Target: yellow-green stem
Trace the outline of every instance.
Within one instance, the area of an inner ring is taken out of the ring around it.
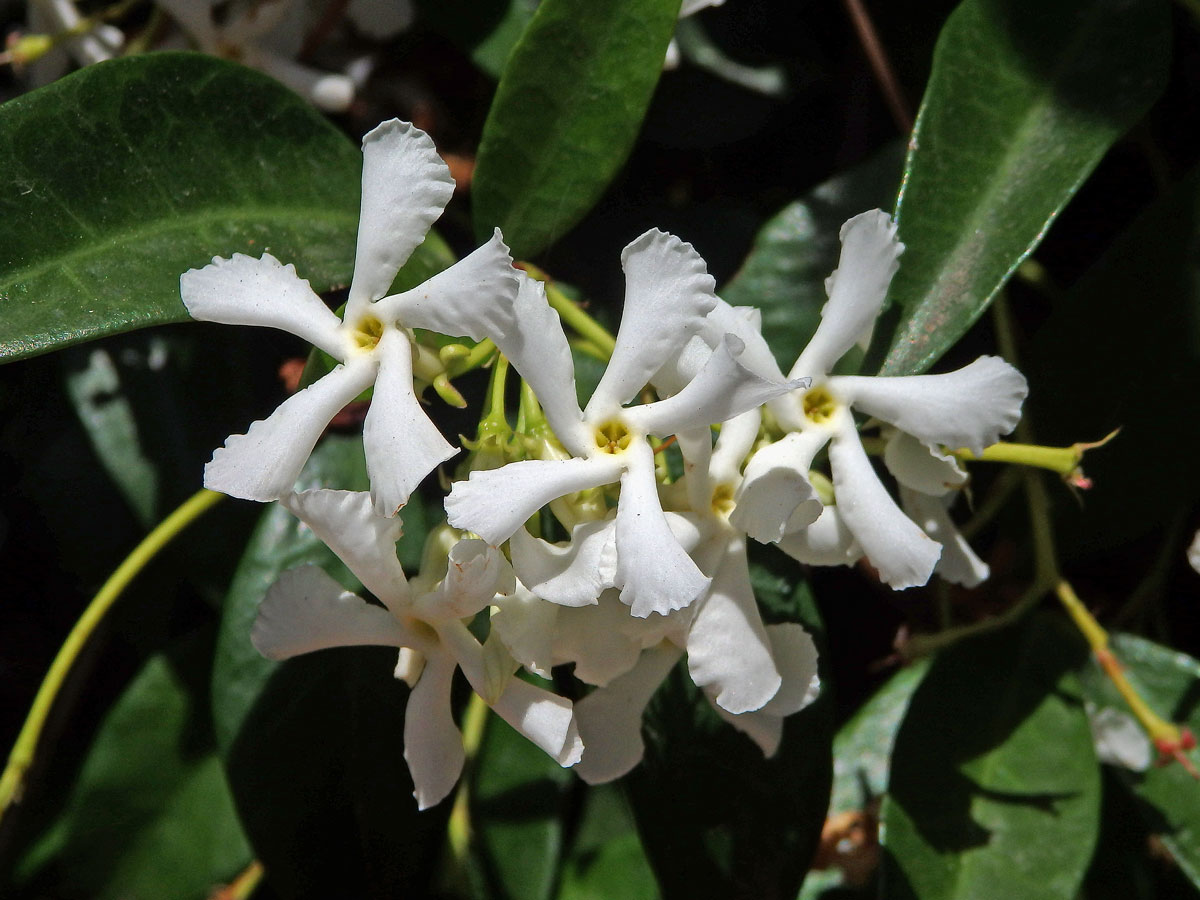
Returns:
[[[453,862],[460,871],[465,871],[468,865],[471,836],[469,787],[473,764],[481,744],[487,721],[489,708],[479,694],[472,694],[463,719],[462,728],[465,763],[462,776],[448,823],[448,842]]]
[[[0,778],[0,817],[15,802],[19,801],[25,774],[32,765],[40,736],[49,713],[66,677],[87,641],[107,612],[129,584],[166,544],[221,499],[224,495],[204,489],[194,495],[171,514],[148,535],[121,564],[91,601],[61,647],[38,691],[31,709],[10,754],[6,767]]]

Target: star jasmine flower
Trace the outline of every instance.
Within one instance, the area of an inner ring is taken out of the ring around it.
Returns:
[[[499,594],[513,591],[511,571],[499,552],[478,540],[459,541],[449,551],[444,578],[421,591],[412,590],[396,556],[395,545],[401,530],[400,519],[376,516],[366,493],[318,490],[294,494],[280,501],[322,539],[384,606],[372,605],[344,589],[319,568],[308,566],[286,572],[264,598],[252,631],[252,643],[266,657],[278,660],[330,647],[369,645],[397,647],[401,651],[396,673],[412,687],[405,717],[405,757],[413,778],[419,808],[426,809],[446,797],[460,776],[465,756],[451,706],[451,686],[455,669],[461,669],[468,682],[495,712],[564,767],[575,764],[583,753],[570,701],[518,679],[507,678],[495,697],[484,650],[465,624]]]
[[[855,410],[889,424],[915,440],[898,448],[889,462],[903,471],[905,455],[917,447],[926,458],[940,447],[966,447],[977,454],[1015,427],[1028,389],[1023,375],[1002,359],[984,356],[962,369],[948,374],[895,377],[834,376],[829,374],[838,359],[872,329],[904,246],[896,239],[896,227],[885,213],[877,210],[851,218],[841,229],[842,253],[838,269],[826,282],[829,297],[818,330],[791,370],[814,377],[810,388],[771,400],[768,404],[779,425],[789,432],[782,440],[758,451],[748,467],[742,498],[755,505],[765,502],[771,491],[769,474],[780,469],[808,473],[817,452],[827,444],[838,516],[885,582],[897,590],[926,583],[943,549],[898,507],[874,471],[860,440],[853,414]],[[780,539],[790,531],[786,523],[778,521]]]
[[[421,409],[413,386],[413,327],[480,340],[509,316],[519,281],[498,229],[491,241],[413,290],[385,297],[397,273],[441,213],[453,190],[453,181],[428,136],[410,124],[394,119],[375,128],[363,140],[363,189],[355,268],[343,319],[339,320],[293,269],[265,253],[260,260],[240,254],[185,273],[180,280],[182,299],[193,319],[280,328],[303,338],[343,363],[315,383],[287,399],[269,418],[253,423],[245,435],[232,435],[205,468],[205,486],[244,499],[267,501],[288,494],[318,438],[334,415],[364,390],[374,385],[374,398],[366,417],[363,436],[372,496],[380,515],[394,515],[427,473],[456,453]]]
[[[620,481],[621,491],[611,526],[616,554],[615,581],[623,600],[638,618],[686,607],[706,591],[710,583],[674,537],[659,502],[653,451],[648,439],[724,421],[797,384],[768,382],[745,368],[737,359],[743,348],[737,337],[729,336],[685,388],[672,397],[638,406],[627,406],[660,367],[698,333],[715,304],[714,282],[692,246],[654,229],[627,246],[621,255],[627,283],[624,310],[611,361],[588,404],[581,411],[576,398],[570,349],[556,313],[547,305],[541,285],[525,279],[508,322],[490,335],[537,395],[550,426],[571,458],[516,461],[496,470],[471,472],[468,480],[455,483],[445,503],[450,523],[498,545],[511,537],[537,509],[567,494]]]

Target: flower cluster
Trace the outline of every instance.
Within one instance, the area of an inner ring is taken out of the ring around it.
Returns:
[[[800,624],[764,624],[750,581],[746,538],[776,545],[804,564],[842,566],[863,558],[896,590],[925,583],[934,571],[970,586],[988,573],[955,529],[946,508],[967,477],[950,450],[979,451],[1015,426],[1026,391],[1024,377],[1000,359],[985,357],[951,374],[894,378],[832,375],[837,359],[869,335],[903,251],[890,218],[878,210],[854,217],[842,229],[843,251],[818,331],[785,377],[761,334],[756,310],[725,305],[696,250],[674,236],[652,229],[627,246],[620,257],[626,281],[622,321],[605,371],[586,405],[579,405],[571,345],[541,283],[514,267],[501,235],[414,290],[390,295],[391,282],[450,198],[452,182],[429,137],[409,124],[391,120],[364,138],[363,200],[353,283],[339,319],[290,267],[269,256],[219,259],[180,278],[183,301],[195,319],[281,328],[303,337],[341,364],[217,450],[204,475],[207,486],[245,499],[280,502],[332,548],[379,604],[357,597],[315,567],[290,571],[268,593],[251,636],[256,648],[275,660],[332,646],[372,644],[399,648],[395,675],[410,684],[404,751],[422,809],[443,800],[459,776],[465,758],[451,709],[451,683],[459,669],[478,697],[549,755],[593,783],[620,777],[640,761],[642,711],[679,659],[717,712],[771,755],[780,743],[783,719],[808,705],[819,692],[815,645]],[[503,412],[468,456],[444,503],[448,521],[430,534],[419,573],[409,580],[395,557],[403,506],[422,480],[456,453],[420,406],[418,387],[431,382],[438,357],[425,343],[430,333],[495,343],[494,381],[513,367],[525,385],[515,434]],[[371,493],[293,489],[312,448],[337,410],[373,386],[363,434]],[[854,410],[882,424],[881,458],[901,486],[897,505],[868,458]],[[518,673],[543,676],[562,664],[593,689],[575,704]],[[675,453],[684,474],[672,479],[665,458]]]

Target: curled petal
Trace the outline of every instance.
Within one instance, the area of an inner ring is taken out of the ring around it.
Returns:
[[[829,453],[838,511],[883,581],[897,590],[926,584],[940,556],[941,546],[932,540],[899,509],[879,479],[864,450],[849,416],[843,415],[829,449]]]
[[[794,365],[789,377],[813,376],[818,377],[827,374],[846,351],[870,331],[881,308],[891,281],[899,266],[898,259],[904,248],[896,236],[896,226],[887,214],[877,209],[851,218],[841,228],[842,249],[838,268],[825,283],[830,299],[822,310],[822,319],[811,340]]]
[[[498,545],[507,539],[539,509],[554,499],[589,488],[613,482],[619,479],[622,467],[620,461],[614,457],[607,459],[531,460],[510,463],[498,469],[472,471],[467,481],[456,481],[444,503],[451,526],[478,534],[490,543]]]
[[[717,705],[734,714],[762,708],[778,691],[781,681],[750,582],[744,538],[739,535],[730,538],[714,575],[711,589],[700,603],[687,637],[688,668],[693,682],[709,692]]]
[[[779,441],[759,449],[747,463],[742,480],[734,497],[735,507],[730,516],[730,524],[762,543],[780,542],[786,534],[795,532],[813,523],[821,513],[822,505],[808,479],[808,473],[815,455],[825,443],[827,436],[822,430],[791,432]]]
[[[616,565],[615,520],[611,519],[581,523],[572,530],[570,544],[557,545],[535,538],[522,528],[518,528],[511,537],[510,546],[513,566],[522,583],[541,598],[559,605],[574,607],[596,604],[603,590],[614,586]]]
[[[830,385],[858,410],[887,422],[927,444],[940,444],[953,448],[965,447],[977,454],[1016,427],[1028,389],[1024,375],[999,357],[983,356],[961,369],[947,374],[891,377],[852,376],[831,378]]]
[[[596,606],[560,610],[555,625],[553,648],[555,664],[574,663],[574,673],[577,678],[589,684],[603,686],[632,669],[637,663],[644,645],[626,626],[631,620],[627,607],[612,593],[605,595]]]
[[[265,252],[261,259],[235,253],[231,259],[214,257],[212,263],[199,269],[191,269],[180,276],[180,289],[182,300],[192,318],[202,321],[276,328],[294,334],[339,359],[343,359],[344,349],[339,333],[340,321],[312,290],[307,281],[300,278],[292,264],[284,265]]]
[[[610,362],[585,411],[585,419],[604,418],[633,398],[665,361],[675,355],[702,327],[704,318],[715,306],[715,280],[707,273],[706,264],[692,246],[671,235],[652,229],[628,245],[622,252],[622,263],[626,277],[626,291],[621,323]]]
[[[576,771],[588,784],[599,784],[614,780],[629,772],[640,762],[644,753],[641,725],[643,711],[680,656],[680,650],[666,644],[644,651],[634,668],[605,687],[597,689],[576,704],[576,719],[585,750]]]
[[[687,429],[723,422],[763,404],[768,400],[807,386],[807,381],[776,382],[763,379],[742,365],[737,358],[745,346],[737,337],[728,334],[721,346],[713,352],[708,361],[694,379],[678,393],[666,399],[628,409],[624,413],[625,417],[646,433],[664,435]]]
[[[263,502],[276,499],[291,491],[313,448],[333,416],[371,384],[375,377],[375,365],[371,359],[357,359],[345,366],[339,366],[310,386],[289,397],[266,419],[252,423],[246,434],[230,435],[223,448],[217,449],[204,471],[204,486],[239,498]]]
[[[654,612],[664,615],[673,610],[685,608],[705,593],[710,583],[679,543],[661,507],[654,472],[653,452],[645,441],[637,441],[627,450],[628,468],[622,478],[616,518],[617,568],[615,582],[621,590],[621,600],[631,607],[632,616],[644,618]]]
[[[380,517],[374,513],[369,493],[321,489],[286,495],[279,502],[303,522],[339,557],[366,588],[393,611],[408,601],[409,594],[408,585],[396,552],[396,544],[402,533],[401,519]]]
[[[466,336],[478,341],[502,330],[511,320],[513,303],[518,292],[519,274],[512,266],[512,260],[498,228],[492,238],[463,259],[411,290],[385,299],[375,306],[374,311],[385,323],[398,321],[407,327],[418,327],[453,336]]]
[[[454,181],[428,135],[410,123],[392,119],[377,126],[363,138],[362,196],[354,273],[348,301],[347,318],[354,319],[363,314],[369,303],[385,296],[398,272],[444,209],[454,191]]]
[[[573,455],[582,456],[587,453],[587,436],[577,398],[574,368],[570,348],[557,313],[547,302],[543,284],[519,273],[520,283],[510,319],[489,335],[533,390],[555,435]]]
[[[942,578],[968,588],[977,586],[990,575],[989,567],[976,555],[950,518],[945,499],[910,490],[902,486],[900,492],[901,504],[904,510],[929,537],[941,543],[943,548],[935,570]]]
[[[820,694],[820,683],[817,672],[818,653],[812,637],[797,623],[782,623],[766,627],[772,653],[781,674],[782,681],[780,689],[763,708],[762,712],[783,717],[799,711],[814,701]]]
[[[782,739],[783,717],[760,710],[735,715],[730,713],[713,703],[713,707],[721,718],[751,739],[758,745],[765,757],[771,758],[778,750]]]
[[[560,607],[536,596],[518,581],[513,593],[504,597],[497,597],[490,618],[491,627],[508,649],[513,658],[530,671],[544,678],[550,678],[551,669],[556,663],[553,647]]]
[[[805,528],[784,535],[778,543],[779,548],[794,559],[804,564],[818,566],[853,565],[863,554],[859,544],[839,513],[837,505],[823,507],[817,519]]]
[[[746,347],[738,359],[746,367],[765,380],[781,382],[785,379],[774,356],[761,331],[762,313],[757,307],[734,307],[719,298],[716,307],[706,318],[702,335],[710,347],[717,348],[727,334],[732,334],[739,338]]]
[[[480,540],[469,539],[459,541],[450,550],[445,577],[436,591],[421,598],[415,604],[418,612],[425,620],[431,622],[472,617],[491,603],[497,593],[511,593],[514,587],[511,567],[499,551]]]
[[[389,327],[379,341],[375,354],[380,362],[373,398],[364,423],[363,440],[371,491],[377,513],[382,516],[395,516],[407,502],[412,492],[431,471],[458,452],[444,438],[422,408],[413,390],[411,347],[404,332]]]
[[[414,794],[420,810],[428,809],[448,796],[459,778],[465,761],[461,735],[453,719],[451,703],[451,687],[456,665],[453,658],[439,653],[429,659],[407,703],[404,726],[404,755],[414,783]]]
[[[412,635],[385,609],[370,605],[356,595],[347,591],[315,565],[286,571],[269,590],[259,609],[251,634],[251,642],[264,657],[277,660],[332,647],[369,645],[388,646],[417,646]]]
[[[944,454],[922,443],[916,438],[902,431],[895,431],[887,440],[883,458],[888,469],[901,485],[932,496],[940,496],[963,485],[967,479],[967,474],[954,457]]]

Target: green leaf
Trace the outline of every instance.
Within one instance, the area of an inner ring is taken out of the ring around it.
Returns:
[[[658,79],[679,8],[679,0],[594,0],[585,4],[567,0],[544,0],[508,59],[485,124],[472,185],[475,232],[482,239],[500,226],[515,258],[528,260],[559,238],[594,205],[630,152]]]
[[[1074,669],[1084,656],[1078,638],[1059,617],[1036,616],[1014,628],[964,641],[939,654],[919,686],[895,741],[888,794],[883,807],[884,868],[883,897],[927,900],[1008,897],[1054,900],[1074,896],[1088,865],[1097,836],[1100,795],[1099,771]]]
[[[350,280],[358,215],[360,154],[325,118],[275,81],[242,67],[199,54],[156,53],[98,64],[0,105],[0,359],[17,359],[108,334],[188,318],[179,296],[179,274],[236,251],[258,256],[265,250],[290,264],[319,291]]]
[[[1023,259],[1038,245],[1050,225],[1109,148],[1145,111],[1163,90],[1170,56],[1169,5],[1158,0],[1133,4],[1110,0],[964,0],[944,26],[936,48],[933,69],[910,146],[903,185],[896,208],[900,237],[908,246],[891,289],[900,317],[881,373],[899,375],[924,371],[967,331]]]
[[[380,648],[351,648],[323,651],[275,664],[260,657],[249,642],[250,628],[263,595],[282,571],[303,564],[319,564],[350,589],[359,586],[311,532],[278,506],[266,510],[243,558],[225,604],[213,678],[213,706],[219,742],[240,817],[274,888],[286,896],[422,896],[429,888],[450,804],[418,814],[403,756],[403,725],[408,689],[392,676],[396,651]],[[328,436],[314,453],[301,480],[304,485],[329,484],[365,490],[367,483],[361,438]],[[416,494],[405,511],[405,535],[398,550],[411,572],[423,542],[426,521]]]
[[[785,721],[782,744],[775,756],[767,760],[757,746],[718,717],[689,679],[684,664],[679,665],[658,692],[647,711],[643,730],[646,740],[646,758],[626,779],[640,834],[664,897],[795,897],[824,823],[831,777],[832,697],[824,674],[821,698]],[[788,561],[786,576],[754,565],[755,592],[771,619],[778,612],[802,621],[821,644],[821,627],[807,582],[796,583],[795,566]]]
[[[825,280],[837,267],[840,251],[839,231],[844,221],[863,211],[889,206],[900,180],[903,150],[899,143],[890,145],[863,164],[825,182],[779,212],[760,231],[742,268],[718,293],[734,306],[757,306],[762,312],[762,331],[783,371],[787,371],[816,331],[826,299]]]
[[[1129,790],[1143,802],[1138,806],[1145,821],[1167,847],[1183,872],[1200,889],[1200,784],[1176,762],[1161,768],[1151,768],[1141,774],[1118,768],[1117,774]],[[1166,719],[1184,724],[1195,734],[1200,734],[1200,662],[1186,655],[1133,635],[1117,634],[1112,637],[1112,649],[1125,668],[1130,681],[1155,712]],[[1128,716],[1128,709],[1107,677],[1094,665],[1088,665],[1083,672],[1084,695],[1100,709],[1110,708]]]
[[[578,834],[564,861],[561,887],[557,900],[607,900],[616,896],[626,900],[657,900],[659,893],[653,874],[635,829],[633,816],[621,791],[615,785],[602,785],[585,789]]]
[[[1180,327],[1200,317],[1200,171],[1198,167],[1144,212],[1054,307],[1051,316],[1038,328],[1027,355],[1031,414],[1040,442],[1062,445],[1098,439],[1119,426],[1120,434],[1109,445],[1088,453],[1082,465],[1096,486],[1080,504],[1065,502],[1056,505],[1057,531],[1067,550],[1092,553],[1123,545],[1182,514],[1200,494],[1200,469],[1195,464],[1195,448],[1200,442],[1200,416],[1185,414],[1179,399],[1200,396],[1200,334],[1192,327]],[[1153,448],[1153,466],[1146,467],[1148,446]]]
[[[204,900],[217,885],[231,881],[253,858],[236,815],[208,721],[204,697],[210,641],[186,647],[186,652],[152,657],[109,711],[90,749],[62,814],[23,860],[18,877],[33,894],[65,898],[119,898],[129,900]]]

